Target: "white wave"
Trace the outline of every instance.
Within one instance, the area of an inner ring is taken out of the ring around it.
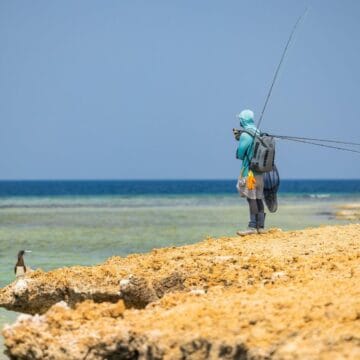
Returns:
[[[328,198],[332,195],[330,194],[310,194],[309,197],[311,198],[315,198],[319,199]]]

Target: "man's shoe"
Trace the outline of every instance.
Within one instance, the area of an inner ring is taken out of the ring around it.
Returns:
[[[237,231],[236,234],[240,236],[245,236],[255,234],[259,233],[258,232],[256,228],[249,227],[247,230],[241,231]]]

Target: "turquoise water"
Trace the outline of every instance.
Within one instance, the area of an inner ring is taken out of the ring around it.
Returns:
[[[25,262],[33,268],[41,268],[45,270],[72,265],[90,265],[100,263],[110,256],[144,252],[160,247],[194,243],[208,236],[234,236],[236,230],[247,227],[248,213],[246,201],[235,194],[194,194],[186,195],[176,195],[56,196],[47,196],[1,197],[0,202],[0,235],[1,249],[0,256],[1,262],[0,285],[4,286],[14,280],[13,268],[16,261],[16,253],[22,249],[29,249],[33,252],[26,255]],[[283,229],[297,229],[325,224],[345,223],[334,219],[331,213],[337,205],[360,200],[360,194],[344,195],[315,194],[307,197],[291,194],[284,194],[279,198],[280,207],[276,214],[268,214],[267,223],[268,227],[279,227]],[[0,325],[13,322],[16,314],[0,309]]]
[[[130,253],[147,252],[153,248],[193,243],[209,236],[235,235],[236,230],[246,227],[248,218],[246,201],[235,195],[175,195],[171,196],[123,196],[55,197],[37,198],[33,197],[15,198],[5,198],[1,199],[0,218],[1,264],[0,285],[3,286],[13,280],[13,266],[19,249],[31,249],[32,253],[26,255],[26,261],[32,267],[47,270],[54,268],[78,264],[89,265],[101,262],[113,255],[123,256]],[[336,204],[343,203],[350,199],[341,197],[300,198],[291,196],[282,196],[277,214],[268,214],[267,225],[289,229],[294,229],[335,222],[329,213]]]

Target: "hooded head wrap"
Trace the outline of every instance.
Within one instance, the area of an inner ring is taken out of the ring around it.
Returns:
[[[245,129],[251,129],[256,130],[255,124],[254,121],[254,112],[250,110],[246,109],[246,110],[241,111],[241,113],[237,115],[240,121],[240,126],[244,128]]]

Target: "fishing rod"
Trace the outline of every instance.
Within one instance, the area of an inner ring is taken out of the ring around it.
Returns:
[[[257,124],[258,129],[262,121],[264,113],[271,95],[272,91],[278,75],[280,69],[286,54],[288,48],[291,42],[293,36],[299,24],[308,11],[308,8],[306,8],[303,14],[299,17],[294,26],[287,42],[282,55],[281,59],[275,72],[275,74],[268,93],[262,110]]]
[[[343,145],[360,146],[360,143],[340,141],[341,140],[335,140],[312,138],[301,137],[281,135],[265,134],[279,139],[297,142],[334,149],[338,150],[347,151],[360,154],[360,151],[358,150],[336,146],[327,144],[325,143],[330,143]],[[273,79],[262,110],[257,124],[257,128],[259,129],[267,106],[272,93],[273,88],[276,81],[282,64],[294,34],[298,26],[307,13],[309,8],[306,8],[305,10],[297,20],[291,32],[283,52],[279,63],[276,69]],[[234,134],[236,139],[239,140],[240,135],[244,131],[236,129],[233,129]]]
[[[360,151],[358,150],[340,147],[338,146],[329,145],[310,141],[302,140],[295,138],[291,137],[291,138],[286,137],[282,137],[278,139],[292,141],[308,144],[319,146],[327,148],[331,148],[333,149],[351,152],[360,154]],[[272,136],[271,134],[270,136]],[[276,137],[275,135],[274,137]]]
[[[343,141],[335,140],[313,138],[299,137],[295,136],[279,135],[274,135],[272,134],[271,136],[281,139],[285,138],[287,139],[291,139],[315,141],[323,142],[328,143],[332,143],[339,144],[356,146],[360,146],[360,143],[351,142],[347,142]]]
[[[350,142],[335,140],[300,137],[281,135],[270,135],[271,136],[279,139],[298,142],[329,148],[356,153],[360,153],[360,151],[343,147],[330,145],[324,143],[330,143],[343,145],[360,146],[360,143]],[[272,93],[273,88],[276,81],[282,64],[285,58],[287,51],[292,40],[294,34],[298,26],[307,13],[309,8],[306,8],[304,12],[300,15],[295,24],[291,32],[283,52],[279,63],[276,69],[273,79],[262,110],[257,124],[257,128],[259,129],[267,106]]]

